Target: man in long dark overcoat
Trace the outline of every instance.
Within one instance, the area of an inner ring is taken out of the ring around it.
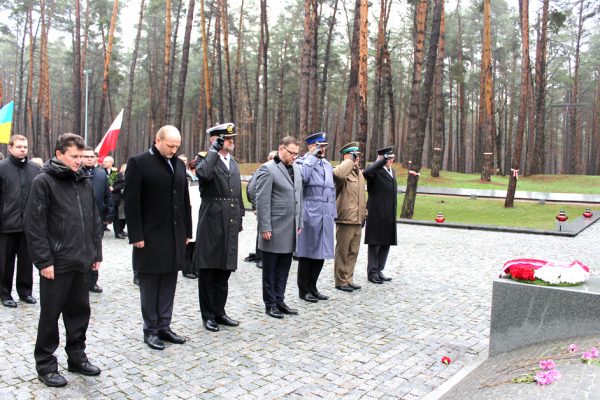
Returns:
[[[368,281],[379,284],[392,279],[383,274],[390,246],[397,244],[396,216],[397,204],[397,187],[396,176],[392,166],[395,157],[391,146],[377,150],[378,159],[364,170],[363,174],[367,182],[368,199],[367,204],[368,215],[366,220],[365,237],[365,242],[368,246]]]
[[[240,173],[238,162],[230,155],[234,149],[235,124],[225,123],[206,130],[210,137],[211,146],[205,158],[201,158],[196,167],[196,174],[198,178],[201,201],[198,217],[197,240],[194,257],[194,267],[198,272],[199,302],[204,326],[207,330],[215,332],[219,330],[218,324],[229,326],[238,326],[239,322],[232,319],[226,314],[225,309],[228,293],[228,280],[232,271],[237,270],[238,236],[242,228],[242,218],[244,214],[244,207],[242,197]]]
[[[178,344],[184,343],[185,339],[175,334],[170,327],[178,273],[184,266],[185,250],[186,243],[192,235],[191,211],[185,164],[175,156],[181,144],[181,136],[176,127],[167,125],[162,127],[156,134],[155,143],[147,152],[131,157],[127,163],[127,172],[125,176],[125,206],[126,222],[129,228],[129,241],[133,246],[133,268],[138,273],[142,314],[144,322],[144,340],[150,348],[161,350],[165,348],[163,340]]]

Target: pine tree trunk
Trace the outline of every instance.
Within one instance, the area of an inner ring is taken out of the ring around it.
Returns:
[[[207,122],[209,126],[213,126],[213,112],[211,98],[211,77],[209,72],[208,61],[208,43],[205,19],[204,4],[204,0],[200,0],[201,24],[201,32],[203,55],[203,64],[204,86],[204,96],[205,101],[206,113],[208,120]]]
[[[234,99],[232,113],[234,121],[237,121],[238,113],[238,107],[239,89],[238,91],[239,83],[239,75],[241,64],[241,50],[243,43],[243,22],[244,4],[244,0],[242,0],[241,4],[239,24],[238,31],[238,38],[236,54],[236,62],[234,75],[233,96]]]
[[[98,116],[98,132],[92,132],[92,143],[97,143],[103,129],[104,115],[105,103],[108,96],[108,85],[110,65],[115,27],[118,11],[118,0],[113,0],[113,7],[110,24],[104,62],[102,94],[100,106],[100,110]]]
[[[458,171],[465,173],[467,170],[467,141],[466,132],[467,116],[465,108],[465,71],[463,58],[462,29],[460,11],[460,0],[458,0],[456,9],[457,19],[457,62],[460,68],[458,95],[458,110],[459,114],[458,129],[457,135],[459,139],[458,154]]]
[[[336,24],[336,14],[339,0],[335,0],[334,7],[330,18],[328,24],[327,37],[324,56],[322,77],[321,80],[320,89],[319,106],[318,110],[320,110],[319,115],[318,126],[327,126],[327,122],[323,123],[323,115],[325,108],[325,101],[328,85],[328,75],[331,49],[331,45],[333,38],[334,29]]]
[[[300,132],[306,134],[309,129],[310,102],[311,62],[312,49],[314,40],[312,18],[312,11],[316,4],[316,0],[305,0],[304,9],[304,32],[300,63],[300,86],[299,90]]]
[[[143,17],[144,13],[145,0],[141,0],[137,30],[132,57],[132,62],[130,67],[128,92],[127,103],[124,113],[123,122],[124,146],[123,151],[124,159],[127,159],[130,155],[130,146],[134,148],[136,153],[139,149],[137,146],[137,141],[134,146],[133,140],[134,136],[131,127],[131,116],[133,103],[133,99],[135,76],[135,70],[137,62],[137,58],[142,28]]]
[[[484,18],[482,55],[481,80],[482,86],[480,90],[479,127],[479,134],[478,136],[484,145],[483,150],[483,162],[481,176],[481,180],[486,181],[491,181],[493,158],[494,141],[493,140],[494,136],[492,119],[493,117],[492,103],[493,93],[492,74],[491,51],[491,27],[490,0],[484,0]]]
[[[193,20],[195,5],[195,0],[189,0],[187,13],[186,24],[182,49],[181,64],[179,75],[178,87],[177,92],[176,103],[175,126],[182,130],[182,123],[184,103],[188,67],[191,32],[193,25]]]
[[[367,140],[368,130],[368,116],[367,103],[368,81],[367,60],[368,62],[368,0],[359,0],[360,8],[359,27],[359,63],[358,86],[358,107],[359,111],[358,120],[358,130],[357,139],[361,148],[365,148],[365,144]]]
[[[350,69],[344,116],[344,125],[341,134],[341,143],[345,144],[351,141],[352,137],[357,98],[358,94],[359,58],[359,44],[360,22],[360,0],[356,0],[354,15],[354,20],[351,44]]]
[[[514,154],[512,161],[512,165],[505,202],[505,207],[509,208],[514,206],[514,198],[516,190],[519,167],[521,162],[521,157],[523,144],[523,140],[525,128],[525,122],[527,115],[527,103],[528,97],[527,93],[529,84],[528,80],[529,76],[528,72],[529,68],[529,0],[519,0],[521,23],[522,45],[521,91],[521,95],[516,135]]]
[[[227,2],[226,0],[220,0],[220,9],[222,25],[223,39],[223,47],[225,62],[225,72],[227,84],[228,106],[229,109],[227,114],[230,121],[235,122],[233,99],[233,90],[231,76],[229,49],[228,15]]]
[[[412,156],[412,173],[409,171],[407,182],[407,186],[401,213],[402,218],[412,219],[414,214],[414,209],[422,157],[428,113],[429,104],[431,100],[431,94],[436,64],[436,59],[439,41],[441,16],[443,7],[443,0],[434,0],[434,9],[431,33],[429,44],[426,69],[423,86],[423,92],[419,109],[418,122],[413,155]]]
[[[269,35],[267,12],[267,0],[261,0],[261,15],[263,44],[262,48],[263,64],[262,68],[263,76],[263,91],[262,129],[262,135],[268,135],[270,131],[268,121],[268,94],[269,90],[268,85],[268,49],[270,40]],[[265,159],[269,150],[268,147],[269,143],[266,137],[262,141],[262,151],[256,155],[261,159]]]
[[[433,129],[432,142],[433,152],[431,172],[431,177],[439,177],[442,161],[443,152],[442,151],[442,142],[444,138],[445,130],[444,112],[443,83],[444,67],[445,45],[444,37],[445,31],[445,22],[443,2],[442,0],[442,6],[439,39],[439,43],[437,53],[434,82],[434,94],[433,98],[435,109],[435,121]]]

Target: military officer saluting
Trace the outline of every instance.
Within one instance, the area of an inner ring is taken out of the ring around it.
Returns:
[[[396,209],[397,211],[397,185],[395,172],[392,167],[395,157],[392,146],[377,150],[378,159],[364,170],[363,174],[367,181],[368,200],[367,205],[368,213],[365,231],[365,242],[368,246],[368,280],[373,283],[380,284],[391,279],[383,274],[390,247],[397,244]]]
[[[336,215],[336,197],[332,165],[324,158],[327,146],[326,133],[322,132],[310,135],[304,139],[309,150],[294,162],[300,167],[303,185],[303,214],[304,226],[302,234],[298,236],[296,255],[299,259],[297,280],[300,298],[311,303],[329,299],[317,290],[317,281],[323,266],[325,259],[332,259],[334,255],[334,228]]]
[[[242,197],[240,172],[238,163],[231,155],[234,149],[235,125],[231,123],[225,123],[208,129],[211,145],[206,157],[199,160],[196,166],[196,174],[198,178],[201,199],[194,257],[194,267],[198,272],[199,301],[204,327],[211,332],[219,331],[219,324],[227,326],[238,326],[239,322],[232,319],[226,314],[225,309],[228,293],[228,280],[232,271],[237,270],[238,236],[242,228],[242,219],[244,212]]]

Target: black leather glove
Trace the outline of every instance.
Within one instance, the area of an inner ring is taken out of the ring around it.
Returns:
[[[356,161],[357,157],[358,159],[358,153],[354,151],[349,154],[351,154],[351,158],[353,162]]]
[[[213,143],[211,146],[211,149],[213,149],[217,152],[218,152],[223,148],[224,142],[225,139],[222,137],[217,137],[217,138]]]
[[[317,146],[313,152],[311,154],[316,157],[318,158],[322,153],[322,149],[321,144],[317,144]]]

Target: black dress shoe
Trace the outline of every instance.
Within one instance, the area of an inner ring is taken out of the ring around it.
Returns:
[[[348,286],[354,290],[358,290],[362,288],[360,287],[362,286],[358,285],[352,283],[349,283]]]
[[[282,319],[284,316],[282,312],[276,307],[267,307],[265,313],[266,311],[266,314],[274,318]]]
[[[263,267],[263,263],[262,259],[258,260],[257,260],[256,264],[257,268],[262,269]]]
[[[19,298],[22,300],[20,301],[22,301],[29,304],[36,304],[37,302],[35,298],[32,296],[30,295]]]
[[[89,291],[95,293],[102,293],[103,291],[103,289],[96,284],[90,288]]]
[[[215,318],[215,321],[219,324],[227,326],[234,327],[239,326],[239,322],[230,318],[230,317],[225,314],[223,315]]]
[[[186,339],[180,336],[175,333],[169,328],[170,329],[163,330],[159,330],[158,335],[159,339],[175,344],[182,344],[186,342]]]
[[[60,373],[56,372],[52,372],[45,374],[38,374],[38,378],[41,382],[50,387],[63,387],[67,385],[67,381]]]
[[[86,362],[79,364],[74,364],[68,363],[68,371],[88,376],[95,376],[100,375],[101,369],[94,365],[88,362]]]
[[[3,301],[2,299],[2,304],[6,307],[14,308],[17,307],[17,303],[12,299],[4,299]]]
[[[348,285],[343,285],[345,286],[335,286],[336,289],[347,292],[353,292],[354,290],[353,288]]]
[[[384,275],[380,273],[379,275],[379,279],[385,282],[388,281],[392,281],[392,278],[387,277]]]
[[[120,233],[122,234],[121,235],[125,237],[128,237],[128,233],[124,231]]]
[[[115,238],[120,239],[126,239],[126,237],[122,234],[118,233],[120,234],[115,234]]]
[[[164,343],[163,343],[157,335],[144,335],[144,342],[151,348],[157,350],[163,350],[165,347]]]
[[[328,296],[321,294],[318,290],[311,292],[312,296],[313,296],[319,300],[328,300],[329,298]]]
[[[197,279],[198,277],[199,276],[195,273],[184,273],[186,272],[182,273],[183,277],[190,279]]]
[[[218,324],[214,320],[206,319],[208,320],[203,320],[203,324],[206,330],[213,332],[218,332],[219,330]]]
[[[376,277],[372,278],[368,278],[368,281],[374,283],[379,284],[383,284],[383,282],[379,277]]]
[[[293,309],[288,306],[283,302],[277,305],[278,310],[284,314],[293,315],[297,315],[299,310]]]
[[[311,293],[307,293],[305,294],[299,296],[299,297],[304,300],[311,303],[316,303],[320,300]]]

